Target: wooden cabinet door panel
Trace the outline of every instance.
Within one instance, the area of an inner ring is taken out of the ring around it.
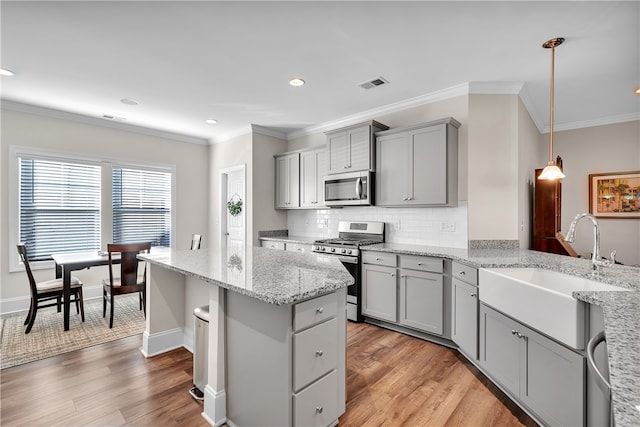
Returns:
[[[410,134],[410,157],[412,175],[409,191],[409,204],[447,204],[447,146],[446,125],[442,124],[414,132]]]
[[[443,278],[441,274],[423,272],[401,269],[400,296],[400,324],[434,334],[443,335]]]
[[[329,173],[333,174],[336,173],[346,172],[348,160],[347,155],[347,132],[339,132],[339,133],[328,135],[328,142],[327,140],[329,163]]]
[[[408,167],[408,162],[409,156],[407,135],[403,133],[378,138],[376,142],[376,204],[381,206],[390,205],[397,205],[406,203],[405,199],[409,197],[408,188],[408,183],[410,171]]]
[[[478,291],[477,287],[464,283],[458,279],[453,278],[452,283],[453,300],[452,309],[452,339],[460,348],[463,352],[475,360],[478,356]]]
[[[519,393],[520,375],[520,339],[512,332],[521,329],[519,323],[481,304],[480,309],[480,353],[479,362],[490,374],[494,378],[517,397]]]
[[[370,163],[371,150],[370,143],[371,145],[370,127],[368,126],[358,128],[347,131],[347,170],[351,172],[362,170],[369,170],[372,166]]]
[[[522,344],[526,346],[523,356],[522,364],[526,368],[521,372],[520,393],[520,399],[547,422],[552,425],[567,426],[584,426],[584,386],[585,364],[584,358],[559,344],[527,328]]]
[[[362,313],[365,315],[393,322],[397,321],[397,276],[395,268],[364,264],[362,270],[363,275],[362,280]]]

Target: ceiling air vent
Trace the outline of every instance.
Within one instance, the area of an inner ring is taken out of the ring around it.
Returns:
[[[378,77],[378,78],[362,83],[358,85],[364,89],[369,89],[390,83],[386,79],[382,77]]]

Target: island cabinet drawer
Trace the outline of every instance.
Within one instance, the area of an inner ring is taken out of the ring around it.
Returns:
[[[294,426],[310,426],[325,427],[330,425],[338,419],[338,399],[335,392],[338,388],[338,376],[335,370],[328,375],[301,392],[294,395],[293,402],[293,410]]]
[[[397,263],[397,258],[396,254],[383,252],[363,251],[362,259],[363,263],[381,265],[385,266],[396,267]]]
[[[338,349],[336,340],[337,324],[337,320],[335,318],[299,333],[294,334],[293,340],[294,354],[294,371],[293,373],[294,391],[298,391],[329,372],[337,368],[337,355]]]
[[[400,267],[402,268],[438,273],[443,273],[444,260],[440,258],[422,256],[402,255],[400,257]]]
[[[262,241],[261,246],[263,247],[275,249],[284,250],[285,248],[285,243],[281,241]]]
[[[476,286],[478,285],[478,272],[477,268],[470,266],[454,261],[452,264],[452,277],[460,280],[466,283]]]
[[[334,292],[329,294],[308,300],[294,305],[294,316],[293,323],[294,331],[299,331],[330,318],[335,316],[337,312],[337,294]]]

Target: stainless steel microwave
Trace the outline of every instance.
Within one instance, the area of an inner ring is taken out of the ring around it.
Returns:
[[[369,171],[363,171],[359,172],[350,172],[324,176],[324,192],[325,204],[328,206],[358,206],[373,205],[373,173]]]

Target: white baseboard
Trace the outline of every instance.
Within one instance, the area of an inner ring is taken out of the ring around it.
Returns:
[[[143,334],[143,346],[141,350],[142,354],[146,357],[151,357],[184,346],[184,334],[182,328],[176,328],[171,330],[165,331],[151,335],[146,330]]]
[[[28,310],[30,305],[30,296],[21,296],[12,298],[0,299],[0,315],[8,314]],[[85,286],[83,288],[83,299],[86,301],[102,297],[102,286],[98,285],[92,286]]]
[[[226,422],[228,422],[226,415],[226,395],[225,390],[216,391],[211,386],[207,384],[204,391],[204,411],[202,415],[208,423],[216,427],[220,426]]]

